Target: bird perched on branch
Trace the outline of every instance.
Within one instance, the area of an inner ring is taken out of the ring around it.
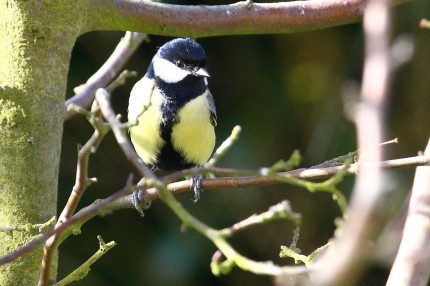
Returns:
[[[202,47],[196,42],[189,38],[179,38],[168,42],[161,47],[153,58],[144,77],[136,83],[131,92],[129,101],[128,116],[129,123],[136,124],[130,128],[131,140],[137,153],[146,164],[166,171],[177,170],[204,165],[210,157],[213,151],[215,143],[216,110],[213,98],[208,88],[209,73],[205,69],[206,55]],[[199,200],[201,175],[191,179],[195,194],[195,201]]]

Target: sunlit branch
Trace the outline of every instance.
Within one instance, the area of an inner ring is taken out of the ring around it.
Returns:
[[[130,142],[127,137],[126,133],[129,126],[121,123],[118,119],[111,106],[110,100],[109,98],[110,94],[104,89],[98,89],[96,93],[96,99],[99,105],[104,116],[110,125],[119,145],[122,149],[128,160],[136,169],[141,177],[150,178],[157,180],[157,178],[154,174],[143,162],[138,156]]]
[[[252,174],[255,176],[239,177],[224,177],[209,179],[204,179],[202,183],[202,188],[206,190],[211,189],[217,189],[241,187],[249,187],[273,184],[280,184],[279,180],[277,180],[267,177],[262,177],[259,171],[227,169],[223,168],[209,168],[205,171],[230,176],[240,173]],[[317,169],[308,168],[310,169],[291,170],[293,171],[279,173],[280,176],[285,176],[286,173],[296,178],[310,180],[317,180],[330,178],[339,172],[344,167],[329,167],[325,168]],[[378,163],[385,169],[403,168],[430,165],[430,156],[426,155],[419,156],[385,161]],[[103,208],[103,214],[125,209],[134,209],[135,207],[132,194],[120,198],[114,202]],[[173,194],[178,194],[190,191],[190,180],[184,180],[177,182],[171,183],[167,185],[167,190]],[[144,200],[150,202],[156,200],[160,197],[156,188],[148,188],[144,193]],[[101,202],[105,200],[97,200],[96,202],[84,208],[77,213],[78,214],[92,208],[96,207]],[[352,175],[356,174],[357,166],[351,166],[347,171]],[[78,229],[92,217],[87,217],[76,225]],[[194,169],[195,174],[201,173],[201,169]],[[100,214],[94,213],[93,216]],[[68,236],[71,232],[64,235]],[[164,181],[162,177],[160,181]],[[192,171],[190,174],[194,174]]]
[[[112,81],[142,42],[148,39],[146,34],[129,32],[126,32],[125,36],[121,40],[114,51],[108,59],[93,76],[88,79],[87,83],[76,88],[77,92],[74,96],[65,101],[66,112],[63,119],[67,120],[76,114],[76,110],[67,108],[73,104],[85,108],[89,107],[94,99],[96,90],[99,88],[105,87]]]
[[[88,173],[89,159],[91,154],[95,152],[110,128],[103,120],[98,104],[94,101],[90,113],[78,105],[69,105],[69,109],[73,109],[77,112],[83,114],[94,128],[94,133],[84,146],[78,148],[78,157],[75,184],[64,208],[62,211],[56,224],[57,227],[67,221],[74,213],[78,205],[81,198],[89,185],[95,182],[96,178],[89,178]],[[51,277],[51,267],[59,242],[59,234],[57,234],[48,239],[45,243],[40,274],[38,285],[41,286],[49,285]],[[124,70],[107,88],[111,91],[119,86],[124,84],[130,72]]]
[[[207,5],[173,5],[149,1],[121,0],[114,1],[106,0],[87,0],[87,6],[89,17],[87,26],[83,32],[98,30],[129,30],[168,36],[190,36],[195,38],[202,37],[226,35],[289,33],[308,31],[347,24],[360,21],[367,1],[363,0],[334,0],[279,2],[275,3],[258,3],[246,1],[232,4],[211,6]]]
[[[332,248],[315,261],[313,277],[317,285],[337,286],[353,284],[362,272],[369,257],[368,242],[375,238],[379,229],[383,227],[386,216],[386,210],[384,206],[388,204],[387,187],[383,179],[382,167],[377,164],[366,164],[373,162],[380,162],[384,156],[381,147],[360,157],[357,179],[355,183],[348,210],[348,215],[341,227],[341,235],[335,237]],[[364,17],[364,29],[366,49],[360,100],[355,108],[354,120],[356,125],[359,150],[370,150],[384,139],[384,114],[390,82],[390,73],[392,69],[390,64],[391,52],[389,43],[390,33],[390,23],[389,10],[390,0],[369,0]]]
[[[93,217],[98,214],[105,214],[106,210],[105,209],[106,207],[122,197],[127,194],[132,192],[134,189],[131,185],[132,181],[130,177],[126,186],[112,195],[107,198],[103,200],[98,202],[96,206],[80,211],[65,222],[55,227],[54,229],[42,234],[41,236],[29,242],[22,247],[4,256],[0,257],[0,266],[14,261],[23,255],[27,254],[39,246],[53,236],[62,233],[69,228],[74,225],[89,218]]]
[[[403,286],[423,286],[428,285],[430,264],[430,246],[428,242],[430,241],[430,215],[428,211],[430,208],[430,166],[423,166],[416,169],[415,177],[410,199],[407,217],[403,231],[403,235],[401,243],[387,282],[386,286],[396,286],[401,281]],[[429,141],[424,154],[429,156],[430,152],[430,141]]]
[[[86,261],[71,273],[68,275],[63,279],[54,285],[55,286],[64,286],[76,281],[83,279],[89,272],[90,271],[90,267],[99,259],[111,249],[116,246],[116,242],[112,241],[106,244],[103,240],[100,235],[97,237],[99,241],[99,250]]]

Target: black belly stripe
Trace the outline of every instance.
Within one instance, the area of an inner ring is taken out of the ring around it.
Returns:
[[[174,149],[170,141],[169,140],[162,148],[157,158],[158,160],[157,167],[163,170],[168,171],[179,170],[189,168],[196,166],[196,164],[190,163],[185,161],[183,157]]]
[[[189,168],[198,165],[195,163],[185,161],[184,157],[179,152],[179,150],[175,150],[172,143],[171,136],[173,126],[178,122],[177,113],[184,105],[193,99],[203,94],[207,88],[204,82],[203,78],[197,78],[193,76],[187,76],[185,79],[178,83],[174,84],[167,84],[156,77],[157,84],[160,91],[168,99],[161,105],[162,119],[160,127],[160,135],[165,143],[158,154],[156,167],[163,170],[169,171]]]

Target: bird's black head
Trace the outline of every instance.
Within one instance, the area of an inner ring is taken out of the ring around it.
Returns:
[[[173,83],[178,81],[189,75],[196,77],[209,77],[209,75],[204,68],[206,61],[206,55],[202,47],[195,41],[189,38],[179,38],[168,42],[159,49],[153,60],[153,64],[155,75],[167,82]]]
[[[161,47],[158,52],[160,57],[169,61],[173,63],[182,68],[183,67],[191,66],[198,67],[204,67],[206,63],[206,56],[205,52],[202,47],[198,43],[193,40],[189,38],[179,38],[168,42]]]

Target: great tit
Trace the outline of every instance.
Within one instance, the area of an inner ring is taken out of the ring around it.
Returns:
[[[153,58],[144,77],[136,83],[131,92],[129,102],[128,119],[131,124],[130,133],[131,140],[137,153],[146,164],[165,171],[179,170],[191,167],[204,165],[210,157],[213,151],[215,143],[215,129],[217,118],[214,100],[208,88],[209,73],[205,69],[206,55],[201,45],[189,38],[178,38],[168,42],[161,47]],[[201,176],[192,178],[192,183],[195,193],[195,201],[199,198],[199,187]]]

